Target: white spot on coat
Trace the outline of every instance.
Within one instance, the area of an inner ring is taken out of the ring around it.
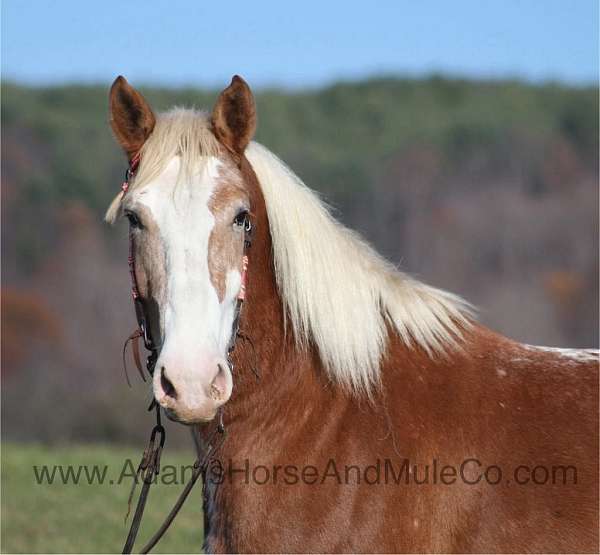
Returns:
[[[580,349],[558,348],[528,345],[524,344],[523,347],[530,351],[537,351],[555,354],[563,358],[570,359],[575,362],[588,362],[599,361],[600,351],[593,349]]]

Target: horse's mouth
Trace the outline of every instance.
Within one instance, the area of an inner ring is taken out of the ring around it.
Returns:
[[[164,408],[164,413],[168,419],[174,422],[179,422],[179,421],[175,413],[172,409],[168,408]]]

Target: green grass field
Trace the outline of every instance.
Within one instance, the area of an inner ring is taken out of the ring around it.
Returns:
[[[131,483],[129,459],[136,469],[142,450],[92,445],[56,447],[2,443],[1,537],[1,553],[120,553],[128,529],[124,522]],[[166,451],[163,456],[163,480],[152,486],[135,550],[140,548],[160,524],[172,506],[183,486],[180,475],[176,480],[175,468],[181,475],[181,467],[193,463],[191,452],[181,453]],[[171,528],[155,550],[156,553],[169,553],[200,552],[203,539],[201,485],[197,484]],[[83,469],[78,484],[64,484],[57,471],[54,483],[38,483],[40,465],[46,465],[51,472],[53,465],[71,466],[75,472],[85,465],[90,471],[95,464],[101,472],[106,465],[105,483],[89,484]],[[39,470],[36,478],[35,465]]]

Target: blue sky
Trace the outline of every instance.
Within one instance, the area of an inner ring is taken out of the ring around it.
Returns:
[[[221,86],[235,73],[241,74],[254,86],[314,87],[340,79],[355,79],[375,73],[421,75],[434,72],[478,78],[518,78],[536,82],[552,79],[574,84],[590,84],[598,81],[598,0],[410,0],[355,2],[350,0],[337,2],[306,0],[294,2],[256,0],[252,2],[189,0],[152,1],[126,0],[77,1],[67,0],[2,0],[2,76],[30,84],[62,83],[67,81],[108,83],[119,73],[138,84]]]

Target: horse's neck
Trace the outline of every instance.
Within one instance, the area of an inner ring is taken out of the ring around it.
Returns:
[[[242,308],[240,331],[232,357],[234,368],[234,394],[225,407],[226,420],[242,421],[249,427],[252,415],[260,414],[263,424],[285,404],[285,412],[289,413],[309,398],[317,401],[327,387],[319,360],[310,349],[302,349],[297,346],[291,328],[285,328],[283,304],[278,294],[270,261],[261,255],[266,251],[261,248],[261,253],[254,251],[249,272],[247,300]]]

